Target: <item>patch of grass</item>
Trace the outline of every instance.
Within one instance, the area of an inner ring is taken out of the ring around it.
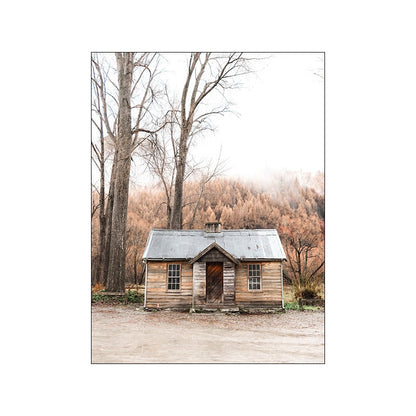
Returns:
[[[124,303],[126,304],[131,303],[143,303],[144,295],[140,294],[136,291],[132,291],[128,290],[125,295],[114,296],[110,296],[105,294],[104,290],[100,291],[92,294],[91,301],[93,303],[111,303],[109,304]]]
[[[128,290],[128,291],[126,294],[127,299],[127,303],[143,303],[144,294],[140,294],[136,291],[132,291]]]
[[[295,301],[296,302],[285,302],[284,304],[284,308],[287,310],[299,310],[300,308],[299,303]]]
[[[302,307],[304,308],[302,309],[307,310],[318,310],[322,309],[322,307],[316,306],[312,306],[306,305]]]
[[[94,303],[102,302],[103,303],[108,303],[110,297],[101,292],[103,291],[101,291],[94,293],[92,296],[91,302]]]
[[[285,302],[284,306],[285,310],[302,310],[300,307],[298,302],[296,301],[292,302]],[[322,309],[322,308],[318,306],[314,306],[304,305],[303,308],[303,310],[318,310]]]

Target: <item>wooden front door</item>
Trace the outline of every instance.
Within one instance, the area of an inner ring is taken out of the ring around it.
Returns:
[[[218,304],[223,303],[223,263],[206,263],[206,304]]]

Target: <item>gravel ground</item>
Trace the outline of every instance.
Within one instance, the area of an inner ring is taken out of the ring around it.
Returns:
[[[218,313],[195,313],[159,311],[155,312],[138,311],[134,305],[116,305],[92,304],[92,363],[324,363],[324,311],[289,311],[277,314],[229,315]]]

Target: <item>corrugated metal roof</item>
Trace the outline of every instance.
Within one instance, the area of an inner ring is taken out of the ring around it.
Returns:
[[[152,229],[149,235],[143,257],[143,259],[151,260],[162,259],[189,259],[193,258],[215,241],[221,247],[237,259],[250,259],[281,260],[286,259],[284,251],[277,232],[275,229],[240,230],[223,230],[219,233],[206,233],[205,230],[170,230]]]

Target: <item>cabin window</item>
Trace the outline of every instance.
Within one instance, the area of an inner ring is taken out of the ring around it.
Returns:
[[[260,264],[249,264],[248,267],[248,289],[251,290],[260,290],[261,288],[261,271]]]
[[[169,264],[168,267],[168,290],[180,290],[180,264]]]

